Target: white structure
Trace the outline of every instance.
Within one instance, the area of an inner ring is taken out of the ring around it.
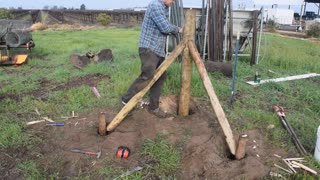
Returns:
[[[305,0],[253,0],[254,4],[265,5],[302,5],[304,1]]]
[[[264,21],[267,22],[269,20],[274,20],[276,23],[284,25],[291,25],[293,23],[294,19],[294,11],[290,9],[286,9],[270,8],[266,8],[264,14]]]
[[[314,156],[317,161],[320,161],[320,127],[319,125],[317,132],[317,140],[315,149]]]
[[[134,7],[133,10],[136,11],[146,11],[147,8],[145,7]]]

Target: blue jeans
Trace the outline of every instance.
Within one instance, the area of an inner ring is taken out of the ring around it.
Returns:
[[[141,61],[141,73],[137,78],[132,84],[124,95],[122,95],[122,101],[127,102],[135,95],[139,92],[144,88],[146,87],[153,77],[156,71],[156,70],[164,60],[165,58],[159,56],[149,49],[145,48],[139,48],[139,54]],[[149,92],[149,109],[153,110],[158,108],[159,106],[159,100],[161,93],[166,77],[166,72],[164,72],[160,78],[156,81],[150,89]]]

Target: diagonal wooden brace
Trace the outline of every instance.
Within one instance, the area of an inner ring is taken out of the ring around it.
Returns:
[[[210,99],[212,107],[217,117],[219,123],[226,137],[226,141],[230,150],[230,151],[234,156],[236,151],[236,146],[232,131],[228,121],[222,108],[218,98],[215,92],[212,84],[206,70],[198,51],[193,41],[188,41],[187,45],[190,51],[191,56],[192,56],[197,68],[204,85]]]

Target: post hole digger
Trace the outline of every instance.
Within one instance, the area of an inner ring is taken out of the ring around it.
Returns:
[[[307,154],[307,152],[301,143],[297,136],[295,132],[285,117],[284,111],[283,107],[279,106],[273,106],[273,110],[278,116],[281,121],[282,124],[289,133],[295,145],[300,153],[300,154],[305,155]]]

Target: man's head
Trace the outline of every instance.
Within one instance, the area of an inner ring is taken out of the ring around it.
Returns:
[[[164,4],[168,7],[169,7],[176,1],[174,0],[162,0]]]

